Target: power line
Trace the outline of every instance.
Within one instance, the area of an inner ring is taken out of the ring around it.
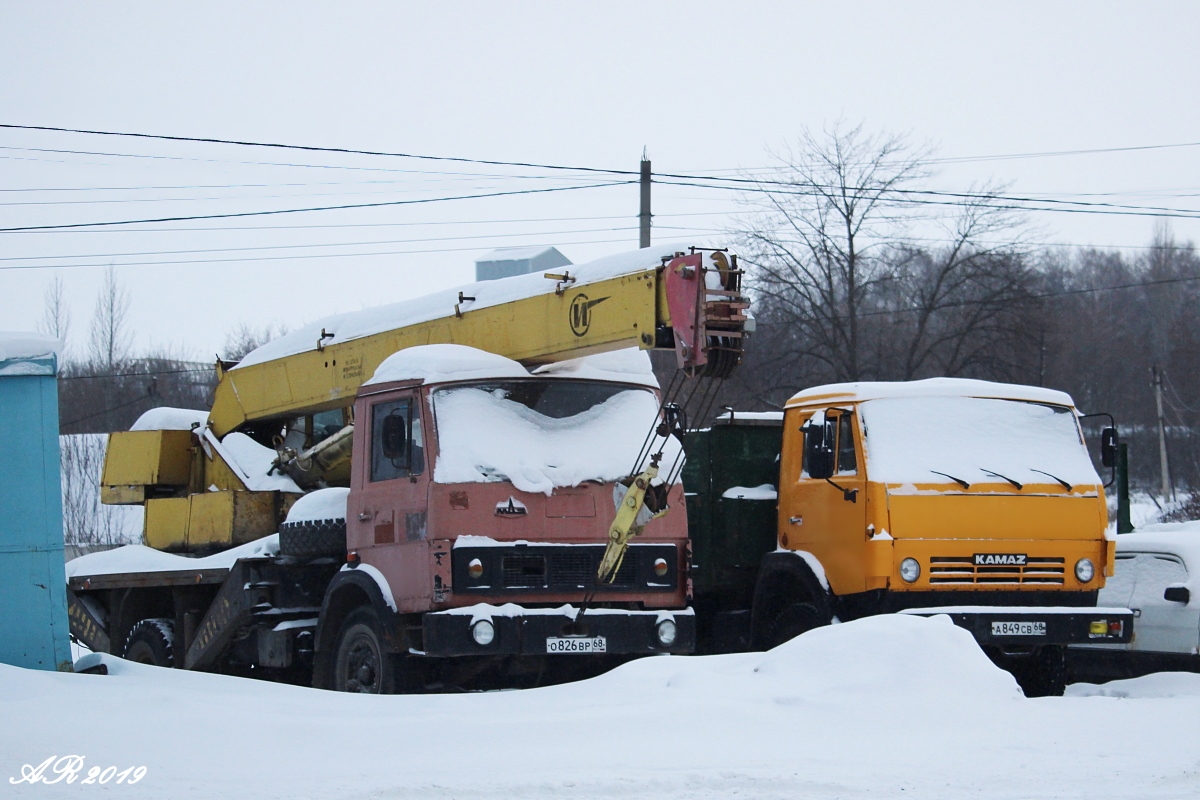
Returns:
[[[519,237],[530,237],[612,232],[636,229],[636,226],[624,226],[568,230],[488,234],[447,237],[430,237],[411,239],[374,240],[370,241],[319,243],[288,245],[151,251],[65,255],[45,256],[22,256],[0,257],[0,262],[54,260],[80,258],[126,258],[144,256],[221,253],[342,247],[361,247],[366,246],[473,240]]]
[[[310,212],[423,204],[459,200],[545,193],[607,187],[635,183],[635,181],[616,181],[605,183],[536,189],[513,190],[480,194],[352,204],[245,212],[233,212],[221,214],[189,215],[157,218],[49,225],[0,228],[1,233],[105,227],[166,222],[214,219],[238,218]]]
[[[463,247],[369,252],[363,253],[332,253],[268,256],[255,256],[226,258],[131,262],[116,265],[110,261],[96,263],[20,265],[0,266],[0,272],[11,270],[31,270],[89,268],[116,266],[128,267],[186,265],[320,259],[337,258],[375,257],[420,254],[478,251],[483,248],[477,245]],[[610,239],[580,240],[554,243],[561,246],[572,245],[605,244],[628,242],[628,238]],[[688,228],[681,230],[700,231],[705,230]],[[716,233],[721,231],[710,231]]]
[[[1177,216],[1185,218],[1200,218],[1200,210],[1150,206],[1139,206],[1090,201],[1079,201],[937,190],[897,189],[877,190],[880,196],[904,195],[895,201],[921,205],[960,205],[963,200],[986,200],[991,208],[1032,211],[1064,211],[1078,213],[1123,213],[1135,216]],[[653,179],[655,183],[768,194],[787,194],[803,196],[823,196],[819,189],[838,190],[837,186],[737,178],[721,178],[713,179],[739,185],[696,183],[690,176],[661,173]],[[1065,207],[1061,208],[1033,208],[1026,206],[998,205],[995,201],[1014,203],[1036,203]],[[952,199],[948,201],[912,199],[908,195]],[[845,187],[847,191],[861,192],[870,190],[859,187]],[[661,180],[662,177],[683,179],[677,181]],[[763,188],[764,185],[783,187],[779,189]],[[751,184],[749,188],[742,184]]]
[[[191,161],[211,163],[226,163],[262,166],[275,166],[386,172],[414,175],[426,175],[445,176],[454,180],[469,178],[514,178],[519,177],[533,179],[588,179],[584,176],[513,175],[509,174],[476,172],[459,172],[440,170],[406,169],[317,164],[288,162],[238,161],[222,159],[155,154],[109,152],[11,146],[0,146],[0,150],[78,155],[91,155],[109,157],[180,161]],[[52,163],[72,163],[55,159]]]
[[[395,152],[263,142],[203,137],[173,136],[169,135],[78,129],[60,127],[7,124],[0,123],[0,128],[7,129],[70,133],[90,135],[170,141],[229,145],[341,154],[362,155],[436,161],[544,169],[564,171],[577,171],[619,175],[638,175],[636,170],[615,170],[587,167],[541,164],[526,162],[492,160]]]
[[[45,231],[27,231],[21,233],[58,235],[63,234],[131,233],[200,232],[223,231],[279,231],[393,227],[451,225],[478,225],[509,224],[529,222],[583,221],[628,219],[635,215],[617,215],[572,217],[553,217],[490,219],[412,221],[398,222],[307,224],[295,225],[195,227]],[[726,216],[728,211],[712,212],[689,212],[666,214],[654,214],[655,218],[701,216]]]

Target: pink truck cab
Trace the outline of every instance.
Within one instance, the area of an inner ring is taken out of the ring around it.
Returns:
[[[650,521],[630,546],[611,584],[595,578],[614,515],[614,490],[619,480],[640,470],[636,455],[658,417],[658,394],[646,355],[635,351],[557,365],[532,374],[508,359],[451,344],[406,350],[386,361],[357,395],[351,482],[346,509],[346,562],[325,591],[315,645],[316,684],[343,689],[363,675],[393,683],[417,661],[471,657],[537,660],[547,656],[619,656],[692,652],[695,638],[694,616],[688,606],[688,537],[682,485],[676,482],[666,491],[671,512]],[[652,437],[663,452],[663,476],[682,456],[677,441]],[[612,364],[612,371],[579,365]]]

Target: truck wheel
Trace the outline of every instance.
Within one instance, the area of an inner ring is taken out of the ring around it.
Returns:
[[[343,622],[338,637],[334,657],[334,668],[331,687],[336,691],[358,693],[385,694],[392,693],[394,683],[392,659],[384,647],[380,622],[372,609],[364,607],[351,612]]]
[[[1011,671],[1026,697],[1062,696],[1065,692],[1067,675],[1066,662],[1066,646],[1043,646],[1029,656],[1013,664]]]
[[[346,553],[346,524],[344,519],[331,519],[283,523],[280,527],[280,555],[310,558],[328,556],[344,557]]]
[[[128,635],[122,653],[122,657],[132,662],[167,668],[174,666],[173,642],[174,638],[174,622],[166,618],[152,618],[142,620],[135,624]]]
[[[802,634],[822,624],[821,614],[813,604],[797,602],[785,607],[775,618],[770,629],[769,640],[769,646],[773,648]]]

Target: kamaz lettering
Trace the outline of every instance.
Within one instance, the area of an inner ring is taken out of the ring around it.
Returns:
[[[974,566],[991,566],[995,565],[1014,566],[1025,566],[1027,558],[1026,554],[974,554]]]

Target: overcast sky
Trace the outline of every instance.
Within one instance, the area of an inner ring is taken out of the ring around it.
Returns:
[[[549,164],[634,170],[645,146],[657,172],[735,172],[761,167],[804,126],[820,129],[841,119],[935,143],[941,157],[970,159],[942,165],[934,185],[956,191],[989,179],[1008,183],[1017,195],[1200,209],[1200,147],[1004,159],[976,157],[1200,142],[1198,7],[1195,3],[602,3],[258,4],[47,4],[5,0],[0,6],[0,123],[237,139]],[[576,263],[636,246],[637,188],[625,185],[537,194],[262,217],[0,235],[0,329],[32,329],[40,319],[46,285],[62,275],[72,314],[71,347],[82,351],[104,266],[112,263],[131,294],[136,348],[164,347],[208,361],[237,323],[299,325],[328,314],[410,297],[473,280],[473,259],[498,245],[555,244]],[[430,198],[602,183],[607,177],[464,164],[0,129],[0,227],[123,220]],[[731,191],[655,186],[655,242],[700,237],[720,241],[740,206]],[[1155,221],[1151,217],[1039,213],[1030,218],[1045,241],[1135,248],[1148,242]],[[1200,219],[1172,221],[1178,239],[1200,239]]]

